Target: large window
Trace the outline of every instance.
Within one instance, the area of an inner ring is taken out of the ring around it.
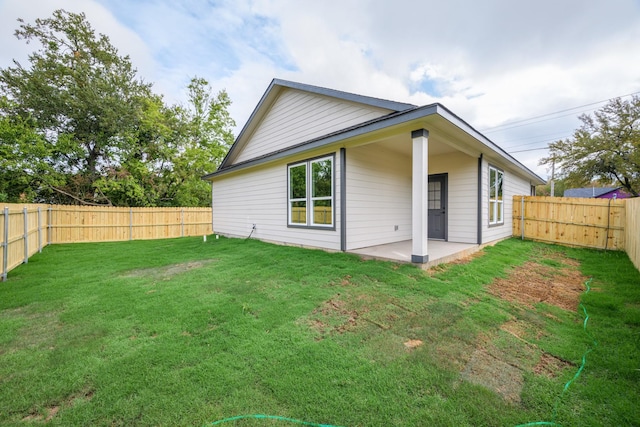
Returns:
[[[504,172],[491,166],[489,168],[489,224],[491,225],[504,224],[503,183]]]
[[[324,157],[288,165],[288,225],[293,226],[333,227],[333,157]]]

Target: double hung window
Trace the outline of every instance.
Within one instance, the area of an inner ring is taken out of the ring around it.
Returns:
[[[489,225],[498,225],[504,223],[504,214],[503,191],[503,184],[504,172],[494,167],[489,166]]]
[[[288,226],[333,227],[334,215],[333,180],[333,156],[329,156],[295,163],[288,166]]]

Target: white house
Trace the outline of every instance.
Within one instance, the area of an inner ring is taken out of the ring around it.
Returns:
[[[205,176],[212,184],[213,229],[216,233],[232,237],[253,237],[268,241],[345,251],[402,241],[411,241],[411,261],[418,263],[429,261],[429,240],[482,244],[510,236],[512,231],[512,196],[533,194],[534,187],[544,181],[471,126],[440,104],[417,106],[276,79],[271,83],[217,171]]]

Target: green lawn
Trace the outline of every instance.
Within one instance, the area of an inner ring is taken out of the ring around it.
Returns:
[[[222,426],[291,426],[303,422],[336,426],[512,426],[544,422],[567,426],[640,425],[640,275],[624,253],[579,250],[508,239],[466,263],[449,265],[425,272],[409,265],[363,260],[351,255],[272,245],[252,240],[183,238],[168,240],[50,246],[10,273],[8,282],[0,283],[0,421],[3,425],[204,426],[239,415],[266,414],[299,421],[247,418],[222,422]],[[590,279],[591,291],[580,296],[589,318],[585,328],[583,307],[567,310],[548,303],[517,302],[499,297],[501,283],[528,283],[527,276],[568,282],[567,263]]]

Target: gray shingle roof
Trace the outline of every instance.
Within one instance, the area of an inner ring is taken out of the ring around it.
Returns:
[[[351,93],[328,88],[301,83],[274,78],[267,92],[272,88],[270,87],[277,85],[281,86],[332,97],[359,103],[376,107],[388,109],[396,112],[409,110],[417,107],[416,105],[378,98]]]
[[[596,187],[586,187],[583,188],[568,189],[564,191],[564,197],[592,198],[600,196],[616,190],[621,187],[604,187],[600,188]]]

